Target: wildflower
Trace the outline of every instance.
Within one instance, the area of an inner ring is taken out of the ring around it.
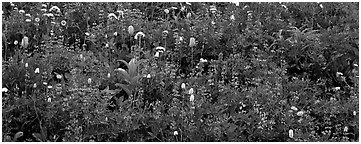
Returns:
[[[49,97],[47,101],[50,102],[51,102],[51,98]]]
[[[134,28],[131,24],[128,28],[128,31],[129,35],[133,35],[134,33]]]
[[[66,25],[66,21],[64,20],[62,20],[61,23],[62,26],[65,26]]]
[[[175,136],[179,134],[178,133],[177,131],[174,131],[174,134]]]
[[[28,44],[29,46],[29,41],[28,37],[24,36],[21,42],[21,46],[25,48],[27,48]]]
[[[156,46],[156,51],[163,50],[161,51],[165,51],[165,48],[163,47],[158,46],[157,48]]]
[[[336,72],[336,76],[338,77],[343,75],[344,74],[340,72]]]
[[[213,21],[210,23],[213,25],[215,25],[215,22]]]
[[[358,67],[358,64],[352,64],[356,67]]]
[[[48,83],[47,82],[43,82],[43,85],[47,85]]]
[[[334,87],[335,92],[336,91],[340,90],[340,87]]]
[[[293,138],[294,134],[293,130],[291,128],[289,131],[289,137],[292,138]]]
[[[344,128],[344,132],[348,132],[348,127],[346,125]]]
[[[167,14],[170,12],[168,11],[170,10],[166,9],[163,11]]]
[[[186,3],[187,5],[191,5],[191,3],[187,2]]]
[[[28,67],[28,63],[25,63],[25,67]]]
[[[84,34],[87,36],[91,35],[87,32]]]
[[[355,111],[353,111],[353,115],[356,116],[357,112]]]
[[[18,8],[16,7],[14,7],[14,10],[18,10]]]
[[[40,72],[39,68],[36,68],[35,71],[35,73],[39,73]]]
[[[181,11],[184,11],[185,10],[185,6],[182,6],[181,9]]]
[[[192,47],[196,45],[195,40],[195,38],[191,37],[190,40],[189,46]]]
[[[232,14],[230,18],[232,21],[235,20],[235,16],[233,15]]]
[[[217,10],[215,6],[210,6],[210,11],[213,13],[215,13]]]
[[[47,88],[49,89],[53,88],[53,87],[49,85]]]
[[[2,88],[2,92],[6,92],[4,93],[8,92],[8,89],[7,88]]]
[[[35,18],[35,21],[38,22],[40,21],[40,18]]]
[[[47,10],[48,9],[43,9],[45,8],[41,9],[42,12],[46,12]]]
[[[118,33],[116,32],[113,33],[114,36],[118,36]]]
[[[165,39],[168,35],[168,31],[166,30],[162,32],[163,39],[164,37]]]
[[[19,10],[19,14],[24,14],[26,12],[23,10]]]
[[[83,55],[81,53],[79,57],[80,57],[81,60],[83,57]]]
[[[298,112],[297,113],[298,116],[303,116],[304,112],[305,111],[300,111]]]
[[[26,19],[25,22],[31,22],[31,19]]]
[[[318,5],[322,8],[323,8],[323,5],[322,4]]]
[[[113,13],[109,13],[108,16],[108,18],[113,18],[118,19],[116,15]]]
[[[190,102],[194,102],[194,94],[191,94],[190,98]]]
[[[193,94],[194,91],[192,87],[189,91],[189,94]]]
[[[183,41],[183,37],[179,37],[179,40],[180,42]]]
[[[57,79],[62,79],[62,75],[58,74],[56,76]]]
[[[292,106],[291,109],[295,111],[299,110],[294,106]]]
[[[186,17],[189,19],[191,17],[191,13],[188,13]]]
[[[89,85],[92,81],[91,78],[88,78],[88,83]]]
[[[119,10],[115,11],[119,13],[118,20],[120,17],[124,18],[124,12],[121,10]]]
[[[182,83],[181,86],[182,89],[185,89],[185,83]]]
[[[154,57],[158,58],[159,56],[159,52],[156,52],[154,56]]]
[[[58,13],[60,13],[60,11],[59,7],[55,6],[51,7],[49,11],[51,12],[54,11]]]
[[[11,5],[10,3],[11,7],[14,7],[16,5],[14,4],[11,2],[10,1]]]
[[[202,58],[200,60],[201,63],[206,62],[207,62],[207,60]]]
[[[134,39],[138,39],[139,36],[144,37],[145,37],[145,34],[143,32],[139,32],[135,35]]]
[[[16,39],[14,42],[14,45],[17,45],[18,43],[18,41]]]
[[[105,47],[108,48],[109,46],[109,44],[106,44]]]
[[[37,84],[35,82],[33,86],[35,89],[37,86]]]
[[[109,79],[111,75],[110,74],[109,72],[107,75],[107,76]]]
[[[42,4],[42,8],[46,8],[48,6],[46,4]]]
[[[149,74],[145,77],[150,78],[151,78],[151,75]]]

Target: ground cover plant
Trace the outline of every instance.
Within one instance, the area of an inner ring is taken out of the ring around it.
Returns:
[[[254,2],[232,3],[225,2],[215,3],[187,3],[183,2],[161,3],[138,3],[14,2],[2,2],[2,142],[17,141],[45,142],[49,141],[84,142],[94,141],[103,142],[135,141],[140,142],[211,142],[216,141],[263,142],[272,142],[359,141],[358,53],[359,4],[350,2],[338,3],[276,3]]]

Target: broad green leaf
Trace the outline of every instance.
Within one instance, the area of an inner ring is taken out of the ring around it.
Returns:
[[[130,96],[132,95],[132,93],[128,86],[123,84],[118,83],[116,84],[115,85],[121,88]]]
[[[127,81],[130,82],[131,77],[130,76],[128,73],[129,72],[127,72],[123,69],[121,68],[116,69],[114,70],[117,71],[121,73],[121,77]]]
[[[128,61],[127,63],[125,60],[124,60],[117,60],[124,63],[127,67],[128,69],[129,67]]]

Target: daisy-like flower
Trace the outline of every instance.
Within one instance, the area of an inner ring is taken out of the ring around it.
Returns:
[[[144,37],[145,37],[145,34],[142,32],[138,32],[138,34],[137,32],[134,38],[134,39],[138,39],[139,36]]]
[[[292,138],[294,137],[294,132],[291,128],[289,131],[289,137]]]
[[[166,9],[163,11],[167,14],[170,12],[168,11],[170,10]]]
[[[26,12],[23,10],[19,10],[19,14],[24,14]]]
[[[128,33],[131,35],[135,34],[134,33],[134,28],[131,24],[128,28]]]
[[[151,78],[151,75],[149,74],[148,73],[146,77],[148,78]]]
[[[36,68],[35,71],[35,73],[40,73],[40,72],[39,68]]]
[[[40,18],[35,18],[36,23],[37,22],[40,22]]]
[[[62,26],[65,26],[66,25],[66,21],[64,20],[62,20],[61,23]]]
[[[16,39],[14,42],[14,45],[17,45],[19,43]]]

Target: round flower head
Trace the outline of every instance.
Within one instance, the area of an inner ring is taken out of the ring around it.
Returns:
[[[291,128],[289,131],[289,137],[292,138],[294,137],[294,132]]]
[[[156,52],[154,56],[154,57],[158,58],[159,56],[159,52]]]
[[[35,18],[36,23],[37,22],[40,22],[40,18]]]
[[[66,25],[66,21],[64,20],[62,20],[61,23],[62,26],[65,26]]]
[[[166,9],[163,11],[167,14],[170,12],[168,11],[170,10]]]
[[[194,102],[194,94],[191,94],[190,98],[190,102]]]
[[[40,73],[40,72],[39,68],[36,68],[35,71],[35,73]]]
[[[191,37],[190,39],[189,46],[192,47],[196,45],[195,38]]]
[[[186,86],[185,83],[182,83],[181,86],[182,89],[185,89]]]

